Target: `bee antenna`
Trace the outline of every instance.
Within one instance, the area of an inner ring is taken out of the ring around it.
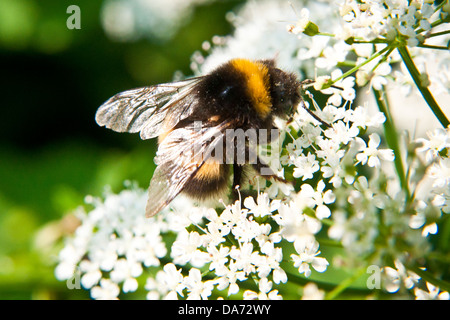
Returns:
[[[307,108],[307,107],[303,99],[301,97],[300,102],[300,103],[303,109],[307,111],[312,117],[323,125],[327,127],[327,128],[331,128],[331,125],[330,125],[324,121],[313,112]],[[316,81],[311,79],[307,79],[300,82],[301,89],[303,90],[303,88],[308,87],[314,84],[315,82]]]
[[[329,87],[334,88],[342,91],[345,89],[343,88],[338,86],[332,85]]]
[[[312,86],[316,81],[311,79],[306,79],[302,81],[301,80],[300,85],[302,89],[305,88]],[[334,85],[332,85],[329,87],[343,91],[344,89],[344,88]]]
[[[331,125],[324,121],[313,112],[307,108],[303,100],[302,99],[301,105],[303,108],[305,110],[316,120],[320,122],[320,123],[328,128],[331,128]]]

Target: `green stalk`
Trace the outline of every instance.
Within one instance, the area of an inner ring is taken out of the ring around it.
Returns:
[[[446,30],[444,31],[433,33],[426,35],[426,38],[429,38],[443,35],[450,34],[450,30]]]
[[[391,46],[387,45],[389,46],[387,46],[378,52],[377,52],[374,54],[369,58],[360,64],[354,67],[350,70],[345,73],[336,79],[331,82],[333,83],[330,83],[330,86],[340,80],[352,74],[368,63],[382,55],[391,49]]]
[[[357,280],[367,272],[367,267],[364,267],[357,270],[356,271],[353,275],[343,281],[337,286],[332,290],[326,294],[325,299],[328,300],[332,300],[334,299],[340,294],[348,288]]]
[[[330,37],[335,37],[335,35],[331,33],[319,32],[315,35],[327,36]]]
[[[402,46],[397,48],[407,68],[417,87],[430,108],[445,129],[450,125],[450,122],[439,106],[431,93],[427,87],[422,84],[420,77],[420,73],[417,68],[406,46]]]
[[[419,44],[421,45],[418,45],[418,47],[430,49],[441,50],[449,50],[449,48],[448,47],[432,45],[423,44]]]
[[[446,281],[435,278],[435,277],[425,270],[423,270],[416,266],[407,266],[408,269],[412,271],[418,275],[424,280],[434,285],[435,286],[440,288],[440,290],[445,291],[450,291],[450,283]]]
[[[389,109],[387,96],[383,87],[383,93],[375,89],[372,89],[375,97],[376,102],[380,112],[383,112],[386,117],[386,120],[384,124],[384,131],[388,146],[394,151],[395,157],[394,162],[397,174],[399,178],[402,190],[404,190],[406,194],[408,201],[411,197],[411,196],[408,184],[406,177],[402,159],[401,155],[401,151],[398,140],[398,135],[391,115]]]

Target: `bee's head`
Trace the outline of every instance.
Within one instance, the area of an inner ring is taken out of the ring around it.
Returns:
[[[290,117],[295,113],[297,106],[300,101],[300,83],[295,75],[291,73],[288,73],[277,68],[273,66],[269,66],[269,72],[270,76],[272,105],[273,114],[281,118],[286,119]]]

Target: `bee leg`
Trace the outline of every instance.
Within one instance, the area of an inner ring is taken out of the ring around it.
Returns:
[[[256,201],[257,195],[258,195],[256,190],[254,190],[242,189],[242,187],[246,178],[247,178],[246,171],[249,168],[245,165],[233,164],[234,177],[233,178],[233,188],[231,196],[231,199],[234,203],[237,199],[238,200],[244,201],[242,200],[248,197],[253,197]]]
[[[241,183],[243,175],[243,166],[238,164],[233,164],[233,176],[232,195],[232,200],[234,201],[239,199],[239,192],[238,187],[241,186]]]

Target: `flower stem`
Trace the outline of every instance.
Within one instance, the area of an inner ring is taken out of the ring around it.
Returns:
[[[430,49],[441,50],[449,50],[449,48],[448,47],[432,45],[423,44],[419,44],[421,45],[418,45],[418,47]]]
[[[363,267],[359,269],[353,274],[353,275],[343,281],[326,295],[325,298],[326,300],[330,300],[334,299],[345,290],[349,287],[358,279],[367,272],[367,267]]]
[[[399,178],[402,189],[405,191],[408,201],[411,196],[408,184],[406,177],[402,159],[400,147],[398,141],[398,135],[391,115],[389,109],[387,96],[383,86],[383,92],[372,88],[374,94],[377,105],[380,111],[386,116],[386,120],[384,126],[385,136],[389,147],[394,151],[395,157],[394,162],[397,174]]]
[[[439,106],[435,100],[433,96],[427,87],[423,85],[420,77],[420,73],[417,68],[406,46],[402,46],[397,48],[407,68],[417,87],[430,108],[440,122],[445,128],[450,125],[450,122]]]
[[[412,271],[421,277],[421,278],[439,288],[444,291],[450,291],[450,283],[443,280],[436,279],[435,277],[425,270],[422,269],[416,266],[408,266],[408,269]]]
[[[391,47],[390,46],[386,46],[386,47],[372,55],[372,56],[360,64],[354,67],[336,79],[335,79],[329,84],[331,85],[344,78],[352,74],[358,70],[362,67],[391,49]]]
[[[335,35],[331,33],[322,32],[318,32],[316,35],[326,36],[331,37],[335,37]]]
[[[426,38],[429,38],[443,35],[450,34],[450,30],[446,30],[444,31],[433,33],[426,35]]]

